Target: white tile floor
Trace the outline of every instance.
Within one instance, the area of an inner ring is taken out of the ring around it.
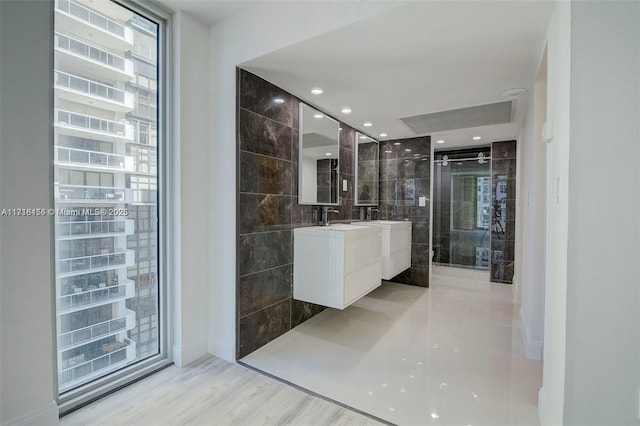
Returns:
[[[540,362],[525,359],[522,353],[516,306],[511,303],[512,286],[500,284],[488,284],[488,274],[453,270],[449,268],[435,268],[431,288],[427,289],[391,283],[386,283],[344,311],[329,309],[294,329],[241,360],[245,363],[307,389],[393,423],[403,425],[538,425],[537,394],[541,383],[542,367]]]

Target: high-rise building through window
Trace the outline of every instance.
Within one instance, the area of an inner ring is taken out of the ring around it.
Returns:
[[[54,87],[55,92],[54,139],[56,226],[56,293],[58,384],[60,394],[97,379],[160,352],[160,300],[158,272],[158,84],[159,66],[158,55],[159,25],[132,11],[113,2],[84,0],[55,0]]]

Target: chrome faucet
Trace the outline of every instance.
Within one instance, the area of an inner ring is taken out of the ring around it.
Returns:
[[[379,212],[379,209],[371,207],[367,207],[367,212],[366,219],[367,221],[371,221],[373,218],[373,211]]]
[[[321,219],[319,223],[320,226],[329,226],[329,222],[328,215],[330,213],[336,213],[336,214],[340,213],[338,210],[334,209],[329,209],[331,208],[324,206],[326,207],[322,207],[321,214]]]

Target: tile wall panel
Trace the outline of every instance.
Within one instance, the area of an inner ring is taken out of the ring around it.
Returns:
[[[380,144],[379,151],[379,173],[380,177],[379,190],[379,218],[385,220],[412,220],[412,252],[411,267],[394,278],[390,281],[425,287],[429,287],[429,264],[430,248],[429,237],[430,215],[430,184],[431,162],[431,144],[430,137],[421,137],[408,139],[386,141]],[[423,207],[419,205],[419,197],[425,197],[427,201]]]
[[[237,69],[237,163],[238,181],[237,204],[237,264],[236,297],[237,335],[236,356],[241,358],[322,311],[325,307],[293,299],[293,228],[317,224],[319,206],[298,205],[299,100],[282,89],[247,71]],[[355,130],[345,124],[341,124],[338,205],[340,213],[331,217],[332,222],[351,222],[354,213],[353,204],[353,153]],[[347,180],[347,191],[342,191],[342,180]],[[277,98],[283,99],[282,103],[272,102]]]
[[[491,194],[492,198],[491,219],[491,244],[490,267],[490,278],[492,282],[512,284],[514,272],[515,246],[516,189],[517,185],[516,179],[517,147],[516,141],[492,142],[491,160],[492,170],[492,187]]]

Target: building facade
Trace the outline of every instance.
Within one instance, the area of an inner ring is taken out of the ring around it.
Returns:
[[[56,286],[58,383],[61,393],[158,352],[157,144],[157,30],[156,25],[111,2],[91,2],[83,0],[55,0],[54,109],[56,234]]]

